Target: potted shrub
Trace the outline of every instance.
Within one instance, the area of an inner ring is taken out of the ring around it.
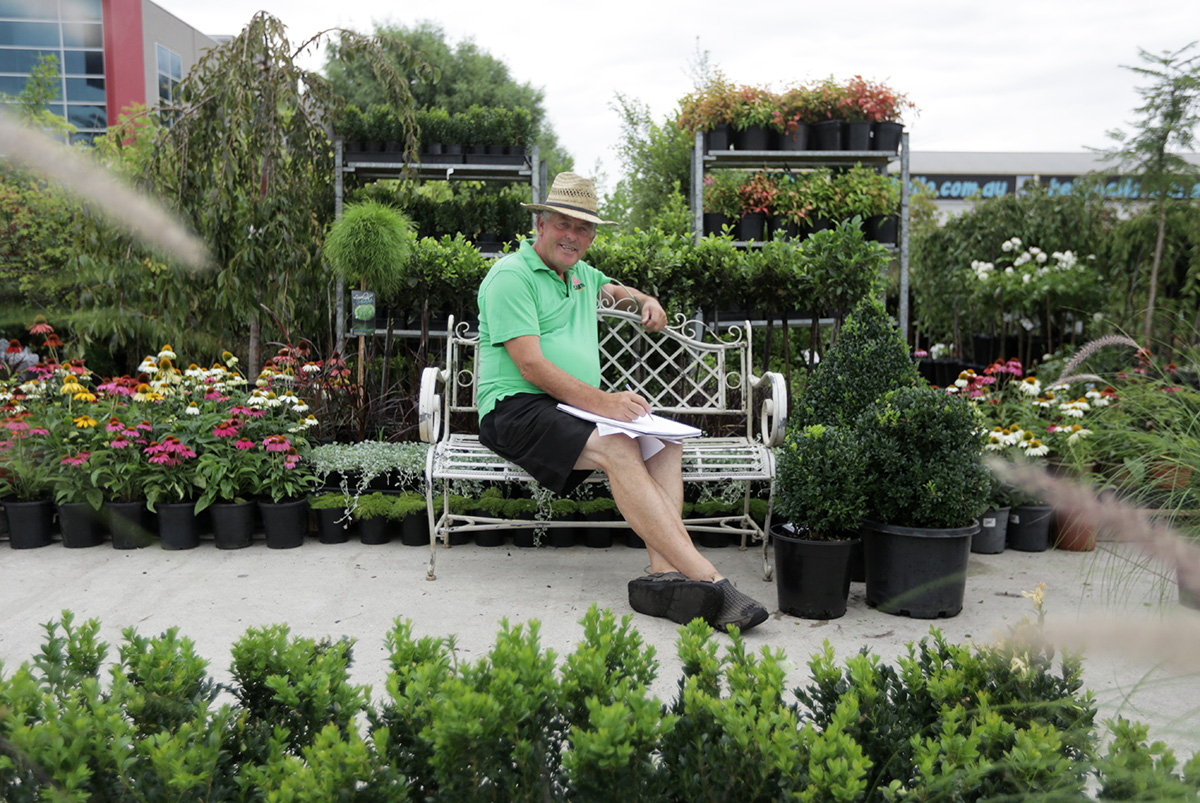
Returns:
[[[731,144],[731,127],[739,97],[738,88],[734,86],[718,71],[707,84],[681,99],[677,123],[679,127],[692,133],[705,132],[705,151],[727,151]]]
[[[37,422],[29,423],[30,413],[11,415],[3,420],[0,439],[0,452],[4,457],[0,470],[0,497],[8,520],[11,548],[18,549],[42,547],[51,543],[54,513],[49,463],[49,448],[45,441],[49,431]]]
[[[913,106],[906,96],[881,83],[870,81],[857,75],[845,85],[843,98],[840,103],[848,120],[861,120],[871,124],[870,149],[896,153],[899,146],[903,127],[900,121],[904,110]]]
[[[349,540],[350,528],[353,520],[348,510],[350,499],[342,492],[328,492],[309,498],[309,505],[316,515],[320,543],[330,544],[343,543]]]
[[[362,111],[355,105],[349,104],[342,111],[339,118],[338,133],[342,136],[347,154],[362,154],[365,149],[365,123]]]
[[[373,492],[358,497],[351,511],[359,530],[361,543],[368,545],[379,545],[388,543],[391,539],[391,529],[388,523],[395,519],[395,496],[379,492]]]
[[[552,521],[578,521],[578,504],[575,500],[564,498],[556,498],[550,501],[550,513]],[[547,539],[550,546],[557,547],[570,547],[575,546],[577,539],[576,528],[572,526],[548,528],[548,534]]]
[[[777,96],[768,90],[756,87],[742,86],[736,92],[730,123],[733,130],[733,143],[736,150],[755,151],[765,151],[771,147],[770,136],[775,113],[779,105]]]
[[[740,217],[737,229],[738,239],[746,242],[764,239],[766,220],[774,212],[774,202],[778,189],[777,179],[773,175],[759,171],[737,189],[740,202]]]
[[[151,463],[159,468],[146,480],[145,491],[149,510],[157,515],[160,543],[163,549],[175,550],[195,548],[199,545],[199,527],[195,508],[198,494],[197,477],[197,453],[174,435],[170,435],[145,449]]]
[[[392,520],[399,523],[400,539],[402,544],[406,546],[420,546],[429,544],[428,516],[426,499],[423,494],[412,491],[407,491],[396,496],[393,503]]]
[[[847,215],[861,216],[865,222],[864,231],[868,239],[895,244],[897,235],[897,211],[899,203],[899,185],[894,178],[873,168],[858,164],[838,178]]]
[[[749,174],[741,171],[723,170],[705,175],[703,181],[703,231],[704,235],[724,233],[728,227],[732,226],[741,218],[741,200],[738,189],[748,178]]]
[[[866,507],[865,481],[867,465],[855,428],[817,425],[791,429],[777,455],[775,514],[784,523],[771,526],[775,552],[775,576],[780,610],[794,616],[817,619],[833,619],[845,614],[852,573],[852,554],[859,541],[858,528]]]
[[[837,151],[842,150],[843,138],[843,116],[842,100],[845,94],[844,87],[831,76],[817,84],[809,90],[807,112],[811,139],[810,148],[814,150]]]
[[[621,520],[620,513],[614,500],[608,497],[600,497],[579,502],[579,511],[582,519],[587,522],[611,522]],[[613,529],[609,527],[593,527],[585,527],[583,540],[585,546],[593,548],[604,548],[611,547],[613,543]]]
[[[867,516],[863,528],[868,605],[890,613],[925,618],[956,615],[962,609],[971,539],[979,528],[978,516],[985,510],[991,490],[988,473],[981,460],[984,437],[979,430],[977,416],[965,399],[925,386],[898,388],[879,399],[860,415],[857,424],[867,458]]]
[[[507,499],[503,507],[504,518],[516,520],[531,520],[536,515],[538,508],[537,502],[532,499],[519,497]],[[528,548],[540,545],[534,527],[519,527],[511,530],[512,534],[513,545],[517,547]]]
[[[395,297],[403,287],[403,268],[413,247],[411,223],[403,213],[394,207],[375,201],[368,201],[347,205],[342,216],[331,225],[323,247],[325,255],[334,271],[347,283],[360,285],[362,289],[372,289],[380,299],[389,300]]]
[[[491,519],[498,519],[503,518],[503,510],[507,501],[498,487],[492,486],[485,490],[481,496],[473,501],[473,510],[482,516]],[[475,531],[474,538],[476,545],[486,547],[501,546],[504,542],[504,531],[497,529]]]
[[[267,547],[274,549],[294,548],[301,545],[307,532],[308,493],[316,485],[316,478],[310,462],[303,459],[286,435],[273,435],[265,439],[260,446],[266,453],[259,473],[257,491]]]
[[[809,184],[807,176],[790,174],[778,178],[777,191],[774,201],[774,209],[777,217],[783,220],[785,233],[794,237],[806,236],[815,211],[816,199]]]
[[[779,106],[773,114],[772,126],[778,134],[783,150],[804,151],[809,149],[809,128],[807,120],[810,114],[809,107],[811,93],[806,88],[797,86],[785,90],[778,98]]]

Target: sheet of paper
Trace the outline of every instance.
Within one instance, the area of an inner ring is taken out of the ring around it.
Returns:
[[[665,448],[665,442],[679,443],[678,439],[665,439],[649,435],[636,435],[623,428],[611,426],[605,423],[597,422],[597,430],[601,436],[620,434],[636,439],[639,444],[643,461],[647,460]]]
[[[558,408],[574,416],[625,431],[632,436],[643,435],[650,435],[674,440],[701,436],[701,430],[674,420],[651,414],[645,415],[633,421],[623,421],[602,416],[559,402]]]

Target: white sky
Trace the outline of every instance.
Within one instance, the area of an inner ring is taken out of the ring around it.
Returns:
[[[621,125],[612,105],[617,93],[645,102],[658,120],[673,114],[678,99],[691,90],[696,52],[701,51],[734,82],[783,88],[786,84],[833,75],[842,79],[858,74],[904,91],[919,109],[907,122],[914,151],[1078,151],[1110,144],[1104,133],[1134,120],[1140,78],[1119,65],[1139,65],[1138,47],[1154,53],[1177,50],[1200,37],[1200,3],[1195,0],[939,0],[761,0],[757,3],[732,0],[616,0],[585,4],[573,0],[503,3],[492,0],[462,0],[423,4],[359,0],[337,3],[313,0],[265,0],[254,6],[242,0],[153,0],[183,20],[208,34],[236,34],[259,7],[284,21],[293,45],[324,29],[341,26],[370,34],[376,21],[411,25],[423,19],[440,23],[451,43],[467,38],[508,65],[512,78],[544,89],[548,117],[580,173],[606,175],[609,190],[621,171],[615,152]]]

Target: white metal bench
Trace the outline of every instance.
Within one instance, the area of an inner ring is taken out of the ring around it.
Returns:
[[[786,386],[782,375],[775,372],[753,375],[750,323],[731,325],[718,337],[695,339],[686,332],[699,324],[683,320],[659,333],[648,333],[642,328],[639,313],[606,305],[602,295],[598,318],[603,390],[632,388],[649,401],[655,412],[667,416],[715,416],[732,425],[733,436],[692,438],[683,441],[683,482],[735,481],[746,484],[741,514],[684,519],[689,531],[741,535],[741,549],[746,549],[748,537],[763,542],[765,575],[770,577],[764,532],[769,527],[774,488],[775,462],[771,448],[782,443],[786,422]],[[438,541],[447,546],[451,532],[541,527],[574,526],[575,522],[527,521],[451,513],[449,497],[452,480],[533,482],[526,472],[480,445],[477,435],[450,432],[452,417],[476,413],[479,339],[468,334],[468,325],[450,319],[445,367],[427,367],[422,374],[419,401],[420,438],[429,445],[426,461],[426,490],[431,552],[427,579],[434,579]],[[751,483],[768,482],[767,520],[761,528],[750,514]],[[754,391],[762,389],[763,400],[756,428]],[[435,493],[443,496],[442,510],[435,510]],[[606,479],[598,471],[589,481]],[[610,526],[628,527],[623,520]]]

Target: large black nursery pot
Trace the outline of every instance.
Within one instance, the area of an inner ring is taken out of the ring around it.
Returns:
[[[84,548],[98,546],[103,541],[100,512],[84,501],[58,504],[58,514],[63,546],[67,548]]]
[[[760,125],[749,125],[741,129],[733,129],[733,142],[735,149],[746,151],[764,151],[770,149],[770,130]]]
[[[872,150],[896,153],[899,149],[902,140],[903,126],[900,122],[886,121],[874,123],[872,133]]]
[[[25,549],[42,547],[51,544],[54,525],[54,506],[50,499],[31,501],[8,501],[4,503],[4,509],[7,517],[11,549]]]
[[[977,519],[970,526],[942,529],[905,527],[869,521],[863,525],[867,605],[887,613],[925,619],[956,616],[963,607],[967,569],[972,538],[981,526]]]
[[[369,518],[359,519],[357,523],[361,543],[367,545],[382,545],[390,542],[392,534],[389,520],[382,515]]]
[[[871,132],[872,124],[868,121],[852,121],[845,124],[843,135],[843,146],[846,151],[866,151],[871,149]]]
[[[852,571],[852,554],[859,539],[836,541],[817,541],[799,537],[805,532],[788,524],[772,526],[770,532],[774,544],[775,576],[779,609],[784,613],[802,618],[827,620],[842,617],[846,611]]]
[[[731,127],[726,123],[719,123],[705,133],[704,137],[705,149],[710,152],[715,151],[724,151],[728,150],[731,144]]]
[[[811,124],[809,132],[810,141],[809,145],[811,150],[838,151],[842,150],[843,136],[843,120],[827,120]]]
[[[151,531],[153,527],[152,516],[144,501],[123,502],[107,501],[103,504],[104,513],[103,520],[110,531],[113,549],[135,549],[147,546],[152,542],[154,536]]]
[[[251,501],[214,502],[210,508],[215,545],[221,549],[238,549],[250,546],[253,540],[255,503]]]
[[[160,543],[163,549],[172,550],[182,550],[196,548],[199,544],[199,529],[194,502],[182,502],[180,503],[161,503],[156,505]]]
[[[1006,541],[1009,548],[1021,551],[1036,552],[1045,551],[1049,546],[1050,529],[1052,522],[1053,507],[1046,505],[1022,505],[1011,508],[1008,523]]]
[[[326,544],[346,543],[349,539],[351,523],[346,517],[346,511],[344,507],[319,509],[314,511],[317,518],[319,542]]]
[[[982,554],[996,554],[1004,551],[1006,544],[1008,523],[1010,512],[1009,507],[986,510],[980,518],[980,531],[972,538],[971,547],[972,552]]]
[[[406,546],[427,546],[430,540],[428,518],[428,514],[424,509],[418,512],[411,513],[402,519],[400,527],[400,542]]]
[[[277,502],[259,501],[259,507],[262,517],[265,538],[267,547],[273,549],[289,549],[301,546],[307,533],[308,511],[308,502],[306,498]]]

